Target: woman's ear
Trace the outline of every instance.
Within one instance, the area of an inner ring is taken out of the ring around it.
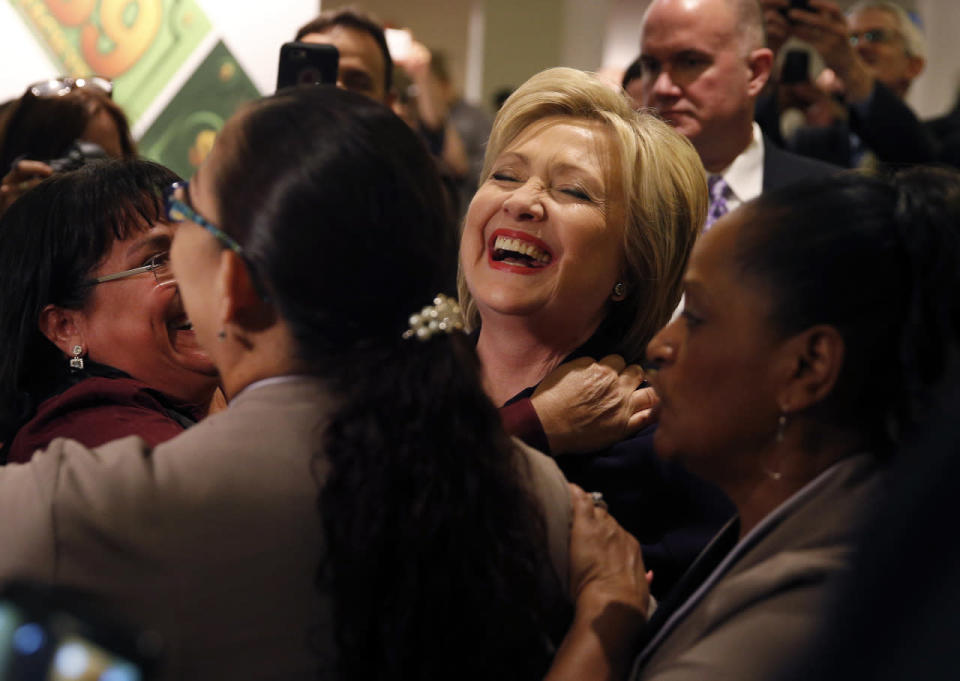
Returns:
[[[842,367],[845,353],[845,345],[842,336],[835,327],[827,325],[816,325],[797,334],[786,341],[783,348],[785,380],[780,390],[778,400],[781,410],[792,412],[804,409],[825,399],[833,390]]]
[[[87,349],[82,332],[82,311],[68,309],[49,304],[42,309],[37,323],[40,332],[63,352],[67,356],[72,356],[74,346],[79,345],[85,353]]]

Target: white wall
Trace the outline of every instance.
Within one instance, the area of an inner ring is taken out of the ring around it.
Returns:
[[[908,95],[908,100],[922,118],[929,118],[944,113],[955,103],[960,85],[960,2],[956,0],[916,0],[917,10],[923,22],[928,45],[927,65],[925,71],[914,83]]]
[[[602,63],[604,67],[624,69],[639,55],[640,47],[640,28],[644,11],[649,4],[649,0],[613,0],[610,4],[610,9],[607,19],[607,38],[604,49]]]
[[[40,45],[26,28],[19,15],[7,1],[0,0],[0,63],[3,67],[0,71],[0,101],[21,97],[28,84],[57,75],[57,71]]]

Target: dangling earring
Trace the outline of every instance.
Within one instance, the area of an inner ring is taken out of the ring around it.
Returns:
[[[82,356],[83,349],[81,345],[78,344],[73,346],[73,357],[69,359],[69,366],[72,371],[82,371],[84,368],[84,360]]]
[[[623,281],[618,281],[613,288],[613,292],[612,299],[615,301],[622,301],[625,297],[625,285]]]
[[[787,423],[787,417],[785,413],[781,413],[778,419],[778,425],[776,434],[775,439],[777,443],[783,442],[786,427]]]
[[[785,431],[787,424],[787,417],[786,413],[782,413],[779,417],[775,437],[775,441],[778,445],[784,441]],[[782,479],[783,475],[781,471],[773,471],[766,465],[764,465],[764,472],[769,478],[775,481]]]

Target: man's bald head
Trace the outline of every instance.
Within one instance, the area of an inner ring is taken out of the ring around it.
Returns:
[[[763,19],[757,0],[654,0],[645,13],[641,35],[641,99],[644,106],[653,108],[693,142],[708,170],[723,169],[746,148],[752,138],[754,102],[768,79],[773,61],[772,52],[765,47]]]

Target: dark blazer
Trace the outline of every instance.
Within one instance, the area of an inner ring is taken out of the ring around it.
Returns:
[[[764,191],[776,189],[806,179],[824,177],[834,174],[843,169],[839,166],[785,151],[774,144],[768,137],[764,135],[764,162],[762,187]]]
[[[938,149],[938,161],[960,169],[960,99],[953,108],[945,115],[924,122],[924,129],[937,141]]]
[[[865,108],[850,107],[849,123],[838,123],[827,128],[811,127],[800,127],[787,142],[787,149],[803,155],[821,159],[847,167],[853,167],[850,133],[855,133],[869,150],[875,154],[879,162],[890,164],[911,164],[936,162],[937,158],[937,143],[907,104],[878,81]]]

